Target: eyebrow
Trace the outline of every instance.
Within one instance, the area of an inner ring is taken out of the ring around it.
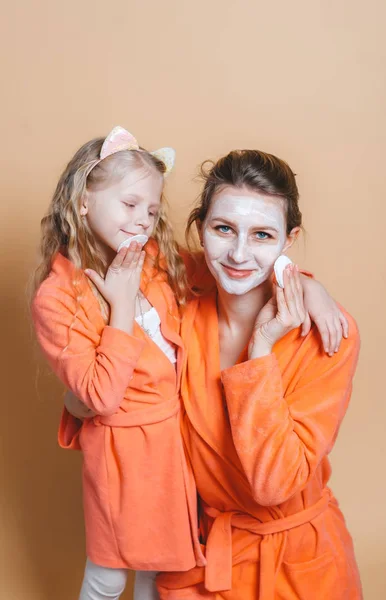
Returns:
[[[211,219],[212,223],[214,221],[218,221],[234,228],[237,227],[235,223],[225,218],[221,217],[215,217]],[[249,227],[259,231],[273,231],[277,233],[280,231],[276,228],[271,226],[253,226]]]

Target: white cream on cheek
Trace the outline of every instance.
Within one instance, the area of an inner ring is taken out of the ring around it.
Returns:
[[[269,277],[272,272],[275,261],[282,251],[286,241],[286,235],[284,207],[279,200],[257,195],[231,195],[224,193],[213,200],[212,205],[203,226],[203,239],[206,258],[210,270],[223,289],[232,294],[241,295],[258,286]],[[254,233],[260,229],[271,227],[276,230],[275,241],[264,239],[260,241]],[[241,270],[252,270],[248,277],[241,279],[232,278],[224,270],[222,265]],[[232,231],[222,235],[215,227],[222,224],[228,227],[228,221],[233,224]]]

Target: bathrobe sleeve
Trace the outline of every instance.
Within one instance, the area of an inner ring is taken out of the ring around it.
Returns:
[[[117,410],[121,403],[144,345],[144,342],[118,329],[108,326],[99,331],[84,304],[75,298],[69,289],[52,286],[48,281],[47,285],[43,285],[35,297],[32,308],[32,315],[39,343],[52,369],[66,387],[72,391],[86,406],[99,415],[113,415]]]
[[[353,377],[357,362],[359,349],[359,335],[354,321],[349,316],[350,338],[343,340],[341,349],[331,358],[321,350],[317,334],[313,328],[303,343],[308,346],[300,352],[294,353],[293,361],[298,361],[294,375],[285,390],[278,361],[275,353],[236,365],[223,371],[222,378],[235,447],[248,480],[255,500],[261,505],[279,505],[306,487],[324,457],[331,451],[351,395]]]

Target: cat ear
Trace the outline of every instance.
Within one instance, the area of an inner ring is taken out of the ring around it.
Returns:
[[[166,169],[164,175],[165,177],[170,173],[174,166],[176,153],[174,149],[169,147],[165,147],[152,152],[151,153],[153,156],[165,164]]]
[[[109,133],[104,142],[101,151],[100,156],[100,160],[101,160],[117,152],[124,150],[139,150],[139,146],[137,140],[133,135],[123,128],[119,126],[117,126]]]

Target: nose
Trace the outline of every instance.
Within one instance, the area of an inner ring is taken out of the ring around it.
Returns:
[[[145,211],[141,211],[141,213],[136,220],[136,225],[140,227],[145,231],[149,230],[150,224],[151,224],[149,215],[147,210]]]
[[[247,242],[244,238],[244,236],[239,236],[234,242],[232,247],[229,252],[229,255],[233,262],[237,264],[240,264],[247,261],[250,257],[250,253]]]

